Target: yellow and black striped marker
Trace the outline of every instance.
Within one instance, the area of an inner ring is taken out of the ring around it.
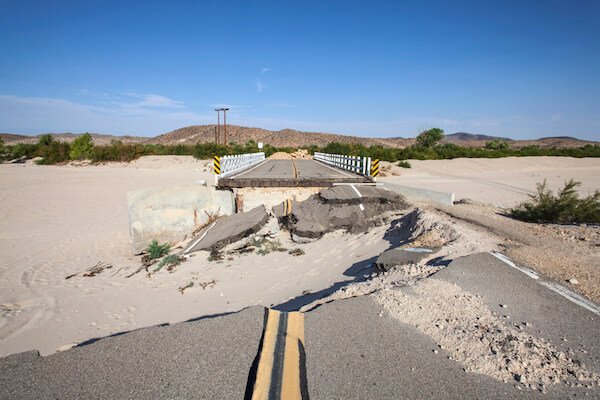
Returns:
[[[376,159],[372,161],[371,168],[371,176],[375,177],[378,175],[379,171],[379,159]]]
[[[268,309],[265,315],[265,325],[259,355],[251,400],[308,400],[308,395],[304,343],[304,314],[299,312],[284,312]]]
[[[221,168],[221,163],[220,156],[214,156],[213,159],[213,170],[214,174],[220,174]]]
[[[292,203],[291,199],[286,199],[283,203],[283,215],[286,216],[290,215],[292,212]]]

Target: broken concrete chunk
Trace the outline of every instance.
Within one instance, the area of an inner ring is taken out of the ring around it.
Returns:
[[[365,232],[371,227],[381,224],[385,219],[387,213],[401,211],[409,206],[403,196],[376,187],[346,185],[329,188],[301,202],[291,202],[291,212],[286,222],[291,232],[297,236],[312,238],[320,238],[323,234],[340,229],[345,229],[352,233]]]
[[[267,223],[269,216],[264,206],[261,205],[245,213],[237,213],[218,220],[214,225],[209,226],[201,231],[197,237],[199,239],[194,239],[184,253],[202,250],[209,250],[215,248],[220,248],[256,233]]]
[[[396,267],[411,264],[415,264],[431,254],[433,252],[415,251],[407,250],[400,248],[393,248],[382,253],[375,262],[375,267],[381,271],[388,271]]]

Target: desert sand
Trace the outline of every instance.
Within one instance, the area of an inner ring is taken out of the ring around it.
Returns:
[[[0,165],[0,243],[2,251],[0,262],[0,356],[35,349],[46,355],[90,339],[157,324],[178,322],[202,316],[234,311],[256,304],[268,306],[286,303],[303,294],[319,292],[342,282],[352,281],[366,273],[374,258],[391,245],[384,237],[387,226],[376,227],[364,236],[335,231],[317,242],[299,245],[293,243],[281,232],[281,242],[289,248],[301,247],[305,254],[297,257],[284,252],[265,255],[251,254],[216,262],[208,260],[208,252],[199,252],[172,272],[161,271],[148,277],[143,272],[127,278],[140,264],[140,259],[130,254],[125,195],[127,191],[156,186],[186,183],[202,179],[212,180],[209,163],[188,157],[144,157],[129,164],[111,164],[95,166],[70,166]],[[600,160],[540,157],[496,160],[464,160],[413,162],[413,169],[401,171],[403,175],[384,179],[412,186],[455,191],[458,198],[467,197],[484,202],[513,204],[526,198],[537,182],[546,177],[553,188],[572,177],[583,182],[583,193],[600,187]],[[497,242],[486,237],[484,228],[478,233],[471,233],[472,240],[461,247],[450,249],[454,256],[467,252],[497,250]],[[82,273],[99,262],[112,266],[95,277],[82,277]],[[178,290],[191,282],[195,285],[182,293]],[[71,274],[79,274],[71,279],[64,279]]]
[[[472,159],[462,158],[451,160],[409,160],[412,169],[399,168],[395,170],[401,175],[380,178],[381,182],[390,182],[419,188],[456,193],[456,199],[466,198],[503,207],[512,207],[517,203],[528,199],[528,195],[535,193],[536,184],[546,179],[549,186],[554,191],[563,186],[565,182],[572,178],[582,183],[578,190],[581,194],[586,195],[600,188],[600,159],[590,158],[550,157],[509,157],[497,159]]]

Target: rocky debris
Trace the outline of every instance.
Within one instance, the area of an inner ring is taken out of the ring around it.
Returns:
[[[438,248],[446,245],[458,239],[460,236],[454,228],[433,215],[426,213],[418,207],[415,210],[407,214],[400,219],[394,222],[389,232],[390,235],[394,235],[402,243],[410,242],[414,247]]]
[[[217,220],[214,224],[208,226],[199,233],[199,235],[195,238],[184,252],[187,253],[202,250],[209,250],[222,248],[228,244],[238,241],[260,231],[269,220],[269,216],[264,206],[262,205],[247,212],[234,214]]]
[[[423,259],[431,255],[433,251],[430,249],[422,249],[430,251],[414,251],[401,248],[393,248],[382,253],[375,262],[375,267],[381,271],[387,271],[400,266],[411,264],[416,264]]]
[[[476,296],[453,284],[432,278],[421,281],[409,289],[397,288],[384,289],[375,294],[375,298],[393,318],[412,325],[435,340],[440,347],[448,351],[453,360],[462,363],[466,371],[484,374],[503,381],[515,381],[529,388],[544,391],[548,385],[562,382],[571,386],[583,384],[594,386],[600,385],[600,377],[586,370],[581,362],[558,350],[551,344],[542,338],[536,338],[503,322]]]
[[[319,238],[326,233],[340,229],[344,229],[351,233],[365,232],[371,227],[383,223],[391,213],[398,212],[407,208],[408,204],[403,196],[377,187],[365,186],[342,185],[329,188],[301,202],[291,202],[291,214],[280,219],[296,237]]]
[[[381,290],[414,284],[420,280],[427,277],[440,270],[442,267],[414,264],[408,264],[383,272],[374,273],[367,277],[366,281],[350,284],[345,286],[328,296],[324,297],[302,307],[300,311],[305,312],[309,311],[323,304],[338,300],[367,295]]]

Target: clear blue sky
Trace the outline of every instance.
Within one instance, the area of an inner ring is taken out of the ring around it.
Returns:
[[[415,136],[422,128],[441,127],[448,133],[459,131],[523,138],[564,135],[600,140],[600,1],[405,1],[376,2],[366,1],[163,1],[1,1],[0,10],[0,131],[31,134],[46,132],[90,132],[152,136],[186,125],[216,123],[215,105],[230,105],[229,123],[275,129],[283,128],[373,136]]]

